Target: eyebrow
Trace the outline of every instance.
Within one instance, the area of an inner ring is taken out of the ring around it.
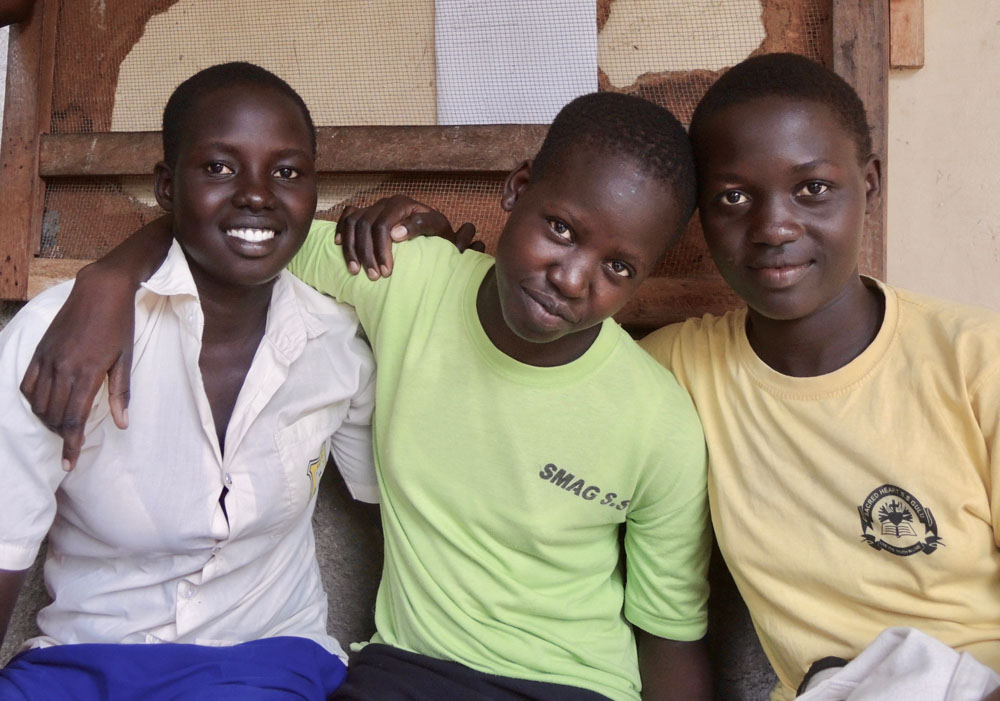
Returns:
[[[793,166],[792,170],[799,172],[811,170],[819,166],[826,165],[834,165],[833,161],[825,158],[818,158],[811,161]]]
[[[302,156],[312,158],[310,150],[294,148],[287,148],[276,152],[274,155],[279,159],[294,156]],[[213,149],[230,153],[235,152],[237,149],[225,142],[217,141],[212,141],[199,146],[204,149]]]

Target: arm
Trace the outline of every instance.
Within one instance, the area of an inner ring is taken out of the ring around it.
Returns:
[[[27,575],[28,570],[11,571],[7,570],[0,570],[0,643],[4,642],[11,617],[19,594]]]
[[[141,283],[150,277],[164,259],[171,243],[171,219],[163,216],[140,229],[101,259],[82,269],[69,297],[38,344],[20,387],[35,413],[47,427],[63,437],[63,466],[72,470],[83,443],[83,433],[93,400],[107,374],[111,408],[116,425],[126,428],[133,335],[135,293]]]
[[[331,439],[331,453],[353,499],[375,505],[379,500],[378,486],[373,453],[371,422],[374,408],[376,372],[370,350],[361,339],[356,338],[356,352],[363,358],[360,368],[360,382],[344,420]]]
[[[346,206],[338,222],[335,242],[343,247],[345,261],[351,274],[357,274],[363,267],[368,277],[373,280],[391,275],[393,264],[391,245],[393,241],[401,241],[418,236],[436,236],[452,241],[461,252],[469,248],[481,251],[486,250],[482,242],[473,241],[476,232],[474,224],[464,223],[457,231],[453,230],[449,221],[442,213],[403,195],[397,195],[380,200],[366,209]]]
[[[702,640],[690,642],[676,641],[655,636],[640,629],[636,629],[639,665],[642,684],[642,697],[644,701],[653,701],[666,699],[707,700],[712,698],[711,676],[705,646]]]

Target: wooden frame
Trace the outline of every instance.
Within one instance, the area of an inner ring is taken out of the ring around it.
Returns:
[[[924,0],[890,0],[889,12],[890,34],[890,68],[921,68],[924,64]]]
[[[70,278],[85,261],[38,258],[46,178],[149,174],[160,153],[159,135],[155,132],[127,133],[49,134],[55,54],[55,23],[59,0],[39,0],[31,21],[11,29],[3,137],[0,146],[0,299],[25,300],[57,279]],[[449,127],[320,127],[318,135],[318,167],[324,173],[392,172],[397,174],[436,173],[504,173],[536,152],[547,127],[535,125]],[[887,100],[887,79],[889,64],[889,0],[832,0],[833,69],[856,88],[868,107],[875,151],[882,155],[885,176]],[[719,293],[719,280],[649,279],[621,321],[642,327],[663,323],[658,309],[669,302],[698,310]],[[885,203],[871,220],[860,266],[866,272],[882,278],[885,270]]]

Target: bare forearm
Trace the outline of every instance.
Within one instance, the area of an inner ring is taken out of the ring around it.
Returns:
[[[17,599],[26,577],[27,570],[14,571],[0,570],[0,644],[5,639],[10,619],[14,609]]]
[[[96,262],[84,268],[81,272],[85,277],[92,276],[98,271],[105,275],[113,275],[132,280],[138,283],[149,279],[162,263],[166,256],[172,241],[171,218],[168,214],[153,221],[136,231]]]
[[[642,697],[644,701],[665,701],[669,699],[700,700],[708,701],[712,695],[711,678],[707,655],[703,641],[686,642],[664,639],[637,629],[638,654],[642,686]]]

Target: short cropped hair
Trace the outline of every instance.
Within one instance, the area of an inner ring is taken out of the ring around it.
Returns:
[[[872,139],[863,102],[855,90],[842,78],[832,71],[809,59],[794,53],[774,53],[761,55],[744,60],[727,71],[709,88],[698,104],[693,115],[690,128],[691,137],[696,147],[699,142],[701,131],[710,119],[725,108],[764,97],[775,97],[818,102],[831,110],[837,120],[855,142],[859,160],[864,162],[872,153]]]
[[[301,111],[309,131],[313,156],[316,151],[316,141],[315,128],[309,110],[300,95],[284,80],[263,68],[247,62],[233,62],[216,65],[199,71],[181,83],[171,95],[164,109],[162,124],[163,159],[170,168],[175,167],[179,153],[180,143],[188,127],[187,121],[201,99],[214,91],[235,86],[262,86],[272,88],[292,100]]]
[[[696,179],[691,145],[683,126],[669,110],[639,97],[613,92],[597,92],[578,97],[563,107],[555,118],[532,164],[531,179],[543,179],[548,169],[571,149],[581,146],[631,158],[644,167],[648,174],[669,186],[682,208],[685,225],[696,204]]]

